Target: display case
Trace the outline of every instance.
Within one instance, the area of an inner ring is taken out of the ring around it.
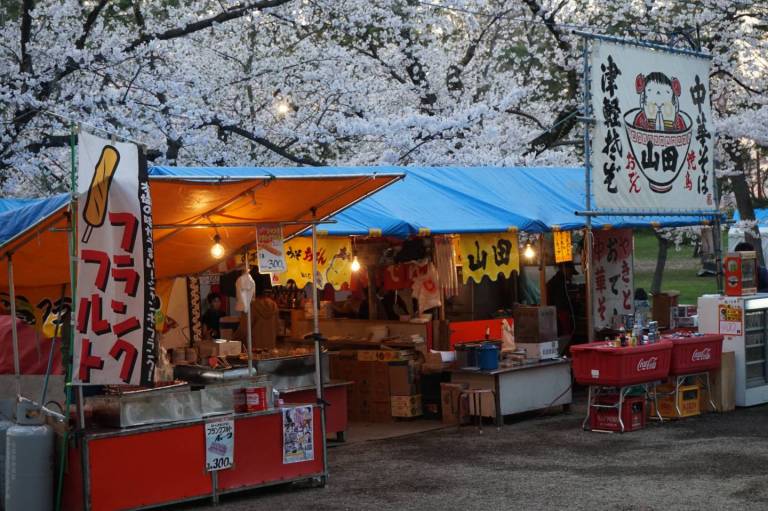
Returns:
[[[736,365],[735,372],[735,402],[737,406],[751,406],[768,402],[768,294],[761,293],[744,297],[727,297],[716,295],[706,295],[699,298],[699,332],[704,333],[724,334],[723,352],[734,352]]]

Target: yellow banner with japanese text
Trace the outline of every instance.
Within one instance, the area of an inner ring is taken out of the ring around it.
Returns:
[[[558,263],[573,261],[572,241],[572,236],[570,231],[555,231],[553,234],[553,240],[555,256],[555,262]]]
[[[318,266],[318,285],[320,289],[330,283],[335,289],[340,290],[348,285],[352,276],[351,264],[352,258],[350,239],[345,237],[318,238],[317,262]],[[284,248],[287,267],[287,271],[279,274],[273,274],[272,285],[285,285],[292,279],[300,289],[311,282],[313,253],[312,252],[312,240],[308,237],[298,237],[284,243]]]
[[[497,280],[499,273],[507,276],[511,275],[512,271],[519,271],[519,255],[518,234],[514,231],[504,233],[478,234],[462,234],[459,238],[459,248],[462,270],[463,282],[466,283],[471,279],[479,284],[485,275],[492,281]]]

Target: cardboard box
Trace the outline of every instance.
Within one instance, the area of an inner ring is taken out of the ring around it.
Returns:
[[[391,395],[399,396],[412,395],[418,393],[416,386],[416,374],[414,364],[410,361],[404,362],[393,362],[388,364],[389,390]]]
[[[203,341],[198,344],[198,351],[201,358],[215,357],[236,356],[240,355],[242,351],[242,343],[238,341],[227,341],[223,342]]]
[[[359,361],[372,361],[386,362],[393,361],[412,360],[414,357],[414,352],[411,350],[357,350],[357,357]]]
[[[456,425],[469,422],[469,409],[468,396],[461,397],[461,392],[469,387],[468,383],[441,383],[441,398],[442,420],[443,424],[452,424]]]
[[[525,349],[527,358],[543,360],[554,359],[559,358],[559,340],[552,341],[537,343],[516,343],[516,347],[519,349]]]
[[[533,343],[557,341],[557,321],[556,308],[553,306],[517,306],[514,310],[514,321],[515,339],[516,343]]]
[[[712,393],[712,398],[717,408],[717,412],[727,412],[735,410],[735,352],[723,352],[721,356],[721,367],[717,370],[710,372],[710,382]],[[711,408],[707,400],[706,390],[703,389],[701,410],[710,410]]]
[[[658,328],[671,328],[673,321],[673,315],[676,319],[679,296],[679,291],[667,291],[653,295],[652,306],[652,316],[653,320],[658,322]]]
[[[391,396],[391,415],[394,417],[416,417],[422,415],[422,409],[421,394],[416,395],[402,396]]]

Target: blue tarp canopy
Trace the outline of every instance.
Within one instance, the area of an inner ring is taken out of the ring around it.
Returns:
[[[66,192],[51,197],[34,199],[0,199],[0,246],[19,234],[23,232],[59,210],[69,202],[70,196]],[[9,207],[15,203],[15,207]],[[3,207],[8,208],[3,211]]]
[[[758,223],[763,224],[768,223],[768,209],[754,209],[755,218]],[[738,210],[734,211],[733,221],[737,221],[741,220],[740,215]]]
[[[400,168],[406,173],[406,179],[355,205],[332,218],[338,222],[321,228],[329,235],[358,235],[379,234],[384,236],[405,237],[427,231],[433,234],[452,234],[507,231],[512,228],[528,232],[545,232],[555,229],[570,230],[584,228],[587,219],[574,213],[585,209],[585,172],[583,168],[550,168],[454,167],[445,168],[423,167]],[[674,227],[701,224],[706,218],[688,216],[628,217],[595,217],[592,222],[595,228],[610,226],[616,228]]]

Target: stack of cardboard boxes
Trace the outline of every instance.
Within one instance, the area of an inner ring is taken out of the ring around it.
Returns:
[[[418,393],[417,376],[413,359],[415,354],[410,350],[391,351],[365,350],[343,350],[330,357],[330,373],[331,379],[353,381],[348,391],[348,411],[350,420],[358,422],[391,422],[394,417],[413,417],[421,415],[421,397]]]
[[[517,348],[525,348],[527,358],[543,360],[558,358],[559,354],[556,307],[550,306],[517,306],[514,310],[514,319],[515,341]]]

